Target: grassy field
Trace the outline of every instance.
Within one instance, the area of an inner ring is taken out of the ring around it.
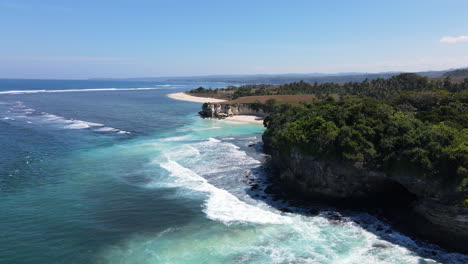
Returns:
[[[306,94],[304,95],[277,95],[255,96],[249,96],[237,98],[237,99],[226,102],[227,103],[253,103],[257,102],[264,103],[268,100],[270,99],[274,99],[276,103],[285,103],[293,105],[297,105],[318,100],[317,96],[312,94]]]

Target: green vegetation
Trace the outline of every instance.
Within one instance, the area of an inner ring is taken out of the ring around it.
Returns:
[[[366,94],[370,93],[377,98],[346,96],[337,102],[332,98],[298,106],[276,106],[274,111],[265,120],[266,129],[264,136],[269,138],[271,147],[286,155],[294,147],[306,154],[319,158],[327,158],[338,159],[352,163],[356,166],[391,173],[408,173],[421,177],[430,177],[447,186],[456,186],[454,191],[461,194],[457,202],[464,204],[468,196],[468,92],[450,92],[446,90],[461,90],[466,89],[456,85],[445,86],[445,90],[433,90],[441,87],[425,79],[410,75],[404,75],[383,81],[361,83],[359,90]],[[386,89],[391,86],[379,86],[384,91],[378,90],[371,93],[370,87],[386,83],[395,83],[394,89]],[[380,99],[387,91],[394,96],[387,99]],[[289,86],[293,90],[300,86]]]
[[[412,73],[403,73],[387,79],[379,78],[372,80],[365,80],[361,82],[356,82],[338,83],[334,82],[320,83],[315,82],[313,84],[302,81],[279,85],[246,85],[238,87],[231,86],[223,89],[205,89],[201,87],[189,92],[194,94],[201,93],[218,95],[217,98],[221,95],[230,100],[248,96],[279,95],[295,95],[314,94],[318,96],[327,96],[331,94],[350,95],[354,95],[362,97],[370,97],[380,99],[384,99],[404,92],[413,91],[429,91],[442,90],[450,92],[459,92],[468,90],[468,77],[461,82],[452,82],[449,76],[441,80],[431,79]]]
[[[324,95],[331,94],[353,95],[376,98],[382,99],[407,91],[425,91],[444,90],[452,92],[458,92],[468,90],[468,79],[461,83],[451,83],[449,78],[442,81],[438,80],[431,80],[427,77],[420,76],[412,73],[405,73],[387,79],[379,78],[371,81],[365,80],[362,82],[350,82],[342,84],[338,83],[317,83],[311,84],[303,82],[303,81],[282,85],[275,89],[267,90],[271,94],[320,94]]]

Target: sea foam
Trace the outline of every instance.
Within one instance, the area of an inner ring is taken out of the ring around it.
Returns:
[[[160,166],[170,172],[170,175],[177,178],[176,183],[182,187],[197,191],[205,192],[209,193],[209,197],[206,202],[204,211],[208,218],[228,224],[235,222],[248,222],[266,224],[281,224],[290,222],[289,219],[273,212],[267,211],[241,201],[236,197],[225,190],[216,187],[207,182],[208,181],[191,170],[182,166],[175,161],[171,160],[161,164]]]
[[[13,116],[5,117],[2,119],[7,120],[15,120],[15,119],[24,121],[29,124],[35,123],[45,123],[58,125],[65,129],[88,129],[98,127],[95,131],[102,132],[114,132],[120,134],[126,134],[130,132],[111,127],[108,127],[103,124],[99,123],[75,119],[68,119],[64,117],[49,113],[45,112],[41,112],[36,110],[32,108],[28,108],[24,103],[20,101],[15,101],[7,112]]]
[[[4,91],[0,91],[0,94],[20,94],[41,93],[54,93],[75,92],[90,92],[111,91],[129,91],[150,90],[159,90],[163,88],[152,87],[148,87],[150,88],[106,88],[84,89],[76,89],[54,90],[43,90],[45,89],[37,90],[16,90]]]

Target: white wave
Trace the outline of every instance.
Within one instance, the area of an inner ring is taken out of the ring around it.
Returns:
[[[39,112],[34,109],[26,107],[22,101],[16,101],[10,109],[11,109],[10,113],[15,114],[14,117],[7,117],[2,119],[15,120],[14,118],[23,120],[26,119],[27,124],[33,124],[30,120],[37,121],[44,123],[50,123],[59,125],[63,125],[63,128],[68,129],[86,129],[96,127],[102,127],[94,131],[103,132],[114,132],[120,134],[126,134],[131,132],[121,130],[116,128],[108,127],[104,127],[104,124],[97,123],[74,119],[70,119],[45,112]]]
[[[171,137],[160,140],[163,141],[169,142],[173,141],[184,141],[188,139],[190,139],[190,137],[188,136],[177,136],[175,137]]]
[[[208,138],[208,142],[213,143],[219,143],[222,141],[214,138]]]
[[[96,131],[103,132],[119,132],[119,130],[111,127],[103,127],[98,129],[94,130]]]
[[[130,132],[118,129],[111,127],[104,127],[100,128],[93,131],[104,132],[115,132],[119,134],[126,134],[130,133]]]
[[[200,176],[191,170],[182,166],[175,161],[169,160],[166,162],[159,165],[170,173],[170,175],[179,179],[175,182],[182,187],[197,191],[209,193],[209,197],[205,204],[205,208],[204,211],[208,218],[228,224],[235,222],[247,222],[265,224],[278,224],[291,223],[290,219],[275,213],[261,209],[243,202],[233,195],[225,190],[216,187],[212,185],[204,178]]]
[[[257,166],[262,162],[249,156],[246,152],[239,150],[239,147],[229,142],[223,142],[214,138],[210,138],[207,140],[194,145],[200,152],[204,153],[203,157],[198,161],[194,163],[191,169],[202,175],[225,173],[231,171],[242,170],[248,167]]]
[[[69,129],[82,129],[99,126],[104,126],[103,124],[90,122],[79,120],[63,120],[67,123],[70,123],[70,125],[66,125],[64,128]]]
[[[185,145],[187,146],[183,146],[175,150],[170,152],[171,153],[166,153],[166,156],[170,159],[180,159],[193,158],[200,155],[200,154],[199,150],[190,145]],[[156,158],[155,162],[159,161]]]
[[[151,87],[153,88],[106,88],[84,89],[76,89],[54,90],[43,90],[45,89],[39,90],[18,90],[4,91],[0,91],[0,94],[21,94],[42,93],[54,93],[75,92],[89,92],[110,91],[126,91],[147,90],[157,90],[161,88],[157,88]]]
[[[13,118],[9,117],[5,117],[2,119],[7,120],[16,120]]]

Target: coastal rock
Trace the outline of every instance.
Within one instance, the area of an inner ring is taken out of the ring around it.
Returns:
[[[202,105],[202,109],[199,113],[202,117],[207,118],[214,118],[223,119],[231,116],[238,115],[255,115],[261,117],[265,117],[266,113],[261,109],[256,109],[252,106],[248,104],[238,104],[216,103],[205,103]]]
[[[468,252],[468,208],[462,207],[452,203],[454,194],[452,187],[440,187],[444,185],[434,180],[401,173],[390,174],[370,170],[340,161],[331,159],[325,160],[302,154],[299,150],[293,148],[288,154],[280,153],[269,146],[269,138],[264,137],[265,148],[270,152],[272,165],[277,173],[276,178],[282,187],[307,201],[315,201],[319,200],[333,203],[339,205],[364,208],[368,207],[381,208],[404,208],[397,216],[399,222],[406,225],[406,229],[420,237],[437,243],[444,247],[466,253]],[[275,186],[270,186],[265,192],[280,193]]]

